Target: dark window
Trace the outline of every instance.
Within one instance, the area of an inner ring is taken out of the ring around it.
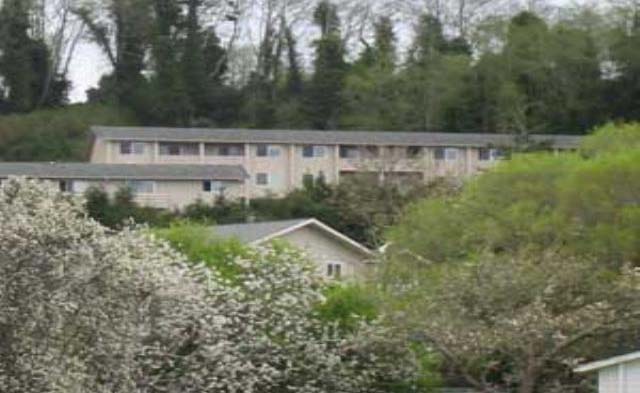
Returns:
[[[120,145],[120,154],[125,155],[130,155],[132,152],[132,142],[121,142]]]
[[[380,150],[378,146],[366,146],[365,148],[366,156],[369,158],[375,158],[379,156],[379,152]]]
[[[212,188],[212,185],[211,181],[203,181],[203,191],[206,192],[211,192]]]
[[[358,148],[355,146],[340,146],[340,157],[343,158],[357,158],[358,156]]]
[[[59,188],[61,192],[73,192],[73,181],[69,180],[63,180],[59,182]]]
[[[168,142],[166,143],[160,143],[159,149],[160,151],[160,155],[179,156],[195,156],[199,155],[199,145],[196,143],[172,143]]]
[[[407,157],[411,158],[415,158],[420,156],[422,152],[422,147],[418,146],[409,146],[407,149]]]
[[[303,148],[303,157],[308,158],[314,157],[314,146],[310,145],[305,145]]]
[[[478,156],[480,161],[489,161],[491,158],[491,149],[485,148],[480,148],[478,152]]]
[[[257,145],[257,149],[256,153],[258,157],[267,157],[268,155],[268,145],[264,144],[259,144],[261,145]]]
[[[337,279],[341,277],[341,268],[342,268],[341,264],[331,263],[327,265],[327,277],[331,277]]]
[[[264,173],[259,173],[257,174],[256,175],[256,184],[259,185],[268,185],[269,181],[269,179],[268,174]]]
[[[443,148],[435,148],[434,151],[434,159],[437,160],[444,160],[445,158],[445,149]]]

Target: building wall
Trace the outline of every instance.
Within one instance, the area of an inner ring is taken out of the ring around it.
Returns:
[[[635,393],[640,392],[640,360],[637,361],[625,363],[603,369],[599,371],[599,393]]]
[[[152,181],[155,185],[152,193],[139,194],[135,195],[135,199],[138,204],[142,206],[166,209],[181,209],[200,200],[211,203],[215,202],[221,193],[213,192],[203,192],[203,181],[196,181],[156,180]],[[74,180],[70,179],[65,181],[73,183],[73,193],[79,195],[83,195],[87,189],[94,187],[101,189],[113,196],[120,189],[128,185],[126,181],[107,181],[85,180]],[[226,188],[223,193],[224,197],[230,199],[237,199],[242,197],[244,192],[243,186],[240,182],[224,182]],[[60,182],[64,180],[44,180],[45,184],[57,190],[60,189]]]
[[[278,238],[278,240],[283,240],[296,247],[306,252],[313,261],[317,264],[319,273],[323,275],[327,274],[327,264],[332,263],[338,263],[342,265],[342,271],[341,276],[346,279],[366,277],[367,272],[372,268],[367,263],[367,257],[338,240],[331,237],[324,232],[312,226],[307,226]]]
[[[278,155],[257,156],[258,144],[248,143],[244,145],[244,156],[210,156],[205,154],[205,143],[199,143],[198,155],[176,156],[160,155],[159,143],[151,142],[145,143],[144,153],[137,155],[124,155],[120,153],[120,144],[116,141],[106,141],[98,139],[95,143],[91,162],[102,163],[187,164],[231,165],[242,165],[250,176],[240,196],[251,198],[270,196],[282,196],[303,186],[303,179],[306,174],[316,177],[322,174],[328,183],[338,183],[343,176],[365,172],[382,178],[384,173],[397,173],[406,176],[399,181],[412,181],[420,176],[425,180],[447,176],[469,176],[494,166],[496,160],[484,161],[479,160],[479,149],[471,147],[452,147],[447,149],[457,150],[455,160],[435,160],[436,147],[422,147],[419,155],[409,155],[407,146],[382,146],[378,148],[378,155],[373,157],[368,154],[366,146],[357,146],[360,153],[358,157],[350,158],[340,157],[340,145],[323,145],[324,153],[321,157],[303,157],[304,146],[291,144],[273,144],[268,148],[278,150]],[[258,174],[267,174],[269,184],[258,184]]]

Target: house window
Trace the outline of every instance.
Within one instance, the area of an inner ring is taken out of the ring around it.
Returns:
[[[502,159],[504,155],[503,151],[499,149],[481,148],[478,152],[478,157],[480,161],[494,161]]]
[[[280,156],[280,148],[276,146],[272,146],[265,144],[258,144],[256,150],[256,155],[259,157],[276,157]]]
[[[159,147],[159,151],[160,155],[179,156],[195,156],[199,155],[199,143],[160,143]]]
[[[150,194],[154,193],[155,189],[155,182],[151,181],[131,181],[127,183],[128,187],[134,195],[143,194]]]
[[[223,193],[225,189],[225,187],[224,182],[219,181],[205,180],[207,181],[203,181],[203,192],[208,193]]]
[[[256,176],[256,184],[261,186],[268,185],[269,183],[269,177],[267,173],[257,173]]]
[[[303,147],[303,157],[307,158],[320,157],[324,157],[325,155],[325,146],[310,145],[306,145],[304,146]]]
[[[457,148],[444,148],[438,147],[440,148],[435,148],[434,153],[434,159],[439,161],[443,160],[450,161],[454,161],[458,160],[459,154],[459,149]]]
[[[59,190],[62,192],[74,193],[74,185],[72,180],[61,180],[59,183]]]
[[[224,144],[220,145],[212,144],[205,144],[205,155],[210,156],[244,156],[244,145],[240,144]]]
[[[418,158],[422,153],[422,147],[418,146],[409,146],[408,148],[407,146],[406,154],[408,158]]]
[[[327,264],[327,277],[338,279],[341,277],[342,273],[342,265],[338,263],[331,263]]]
[[[340,156],[341,158],[350,159],[358,158],[359,154],[359,152],[358,147],[354,146],[340,146],[339,151]]]
[[[122,141],[124,142],[120,142],[120,155],[140,155],[144,154],[145,148],[145,144],[140,142]]]
[[[371,158],[376,158],[379,156],[380,152],[380,150],[378,146],[366,146],[364,149],[365,155],[366,157]]]

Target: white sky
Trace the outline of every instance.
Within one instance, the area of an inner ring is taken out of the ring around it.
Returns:
[[[86,98],[86,90],[92,87],[96,87],[102,75],[110,72],[110,65],[108,61],[97,46],[85,40],[77,47],[76,52],[71,64],[69,77],[72,82],[72,90],[70,94],[70,98],[72,102],[83,102]],[[547,2],[556,5],[568,5],[591,4],[597,5],[604,2],[603,0],[547,0]]]

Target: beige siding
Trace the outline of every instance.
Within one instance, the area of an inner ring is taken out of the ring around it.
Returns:
[[[273,144],[269,146],[279,150],[279,155],[262,157],[257,156],[258,144],[246,143],[243,156],[211,156],[205,154],[205,143],[199,143],[199,151],[198,155],[179,156],[159,155],[159,144],[155,142],[146,142],[144,155],[121,155],[118,141],[107,142],[97,139],[92,154],[92,162],[120,163],[242,165],[250,176],[240,191],[232,194],[238,197],[252,198],[268,196],[282,196],[303,185],[303,178],[306,173],[316,177],[322,173],[329,184],[339,182],[342,174],[346,175],[365,172],[381,178],[387,173],[399,173],[395,178],[410,182],[421,177],[426,180],[438,177],[452,176],[461,177],[474,175],[495,165],[497,161],[479,161],[479,148],[450,147],[457,150],[457,157],[453,160],[435,160],[436,147],[422,147],[420,155],[410,156],[406,146],[380,146],[378,156],[374,157],[367,156],[367,146],[359,146],[360,156],[355,158],[341,158],[339,145],[325,145],[323,157],[303,157],[303,146],[291,144]],[[265,185],[257,184],[257,174],[267,174],[269,183]],[[183,193],[191,199],[192,191]]]
[[[318,266],[318,270],[322,275],[326,275],[327,268],[327,264],[332,263],[338,263],[342,265],[342,277],[346,279],[365,276],[370,267],[367,263],[367,258],[361,253],[355,250],[341,241],[311,226],[307,226],[280,237],[279,240],[283,240],[296,247],[306,252],[309,256]]]

